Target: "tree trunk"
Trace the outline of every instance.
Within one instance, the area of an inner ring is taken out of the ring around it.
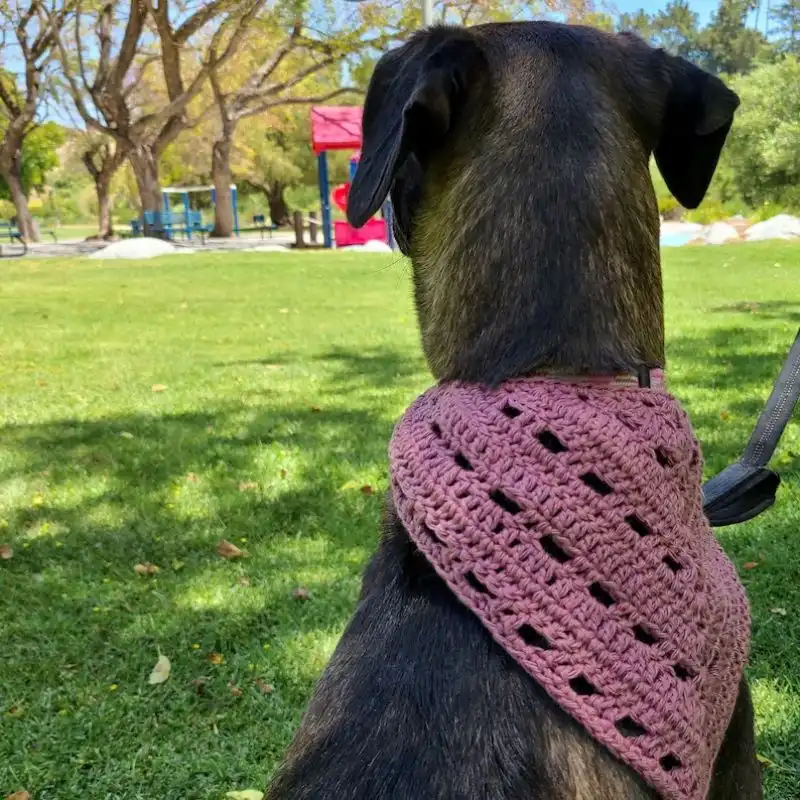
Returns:
[[[98,235],[101,240],[107,240],[113,238],[114,234],[111,210],[110,191],[110,180],[98,179],[95,184],[98,206]]]
[[[131,150],[128,154],[137,184],[142,212],[158,212],[162,210],[162,198],[159,180],[157,158],[150,147],[140,147]],[[145,226],[145,233],[149,233],[148,226]]]
[[[16,210],[16,226],[26,242],[39,242],[38,233],[34,225],[32,217],[28,207],[28,201],[22,185],[19,156],[19,151],[12,159],[8,169],[4,170],[3,175],[8,186],[12,201]]]
[[[289,223],[289,209],[284,196],[286,185],[279,181],[274,181],[270,183],[267,192],[267,196],[270,214],[273,224],[281,226]]]
[[[113,150],[109,142],[91,144],[82,155],[82,160],[94,183],[98,205],[98,235],[92,239],[108,240],[114,237],[110,195],[112,180],[125,159],[123,152],[117,145]]]
[[[228,238],[232,236],[234,219],[231,183],[230,157],[232,146],[232,139],[223,133],[223,137],[214,142],[212,148],[212,177],[216,195],[214,214],[215,215],[213,237]]]

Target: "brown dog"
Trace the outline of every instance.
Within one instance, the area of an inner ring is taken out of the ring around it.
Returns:
[[[350,222],[360,226],[392,195],[397,241],[413,263],[415,297],[425,354],[436,380],[462,379],[490,384],[536,372],[606,374],[664,365],[664,341],[658,213],[648,167],[652,153],[671,191],[684,206],[696,207],[705,195],[739,100],[716,78],[629,35],[610,35],[587,28],[537,22],[428,30],[382,58],[372,79],[365,106],[363,155],[349,198]],[[589,736],[493,640],[470,611],[460,604],[412,543],[388,500],[385,530],[377,553],[367,569],[358,606],[321,680],[285,762],[268,792],[268,798],[294,800],[633,800],[658,796],[640,777]],[[714,800],[757,800],[762,794],[749,693],[744,683],[715,768],[710,797]]]

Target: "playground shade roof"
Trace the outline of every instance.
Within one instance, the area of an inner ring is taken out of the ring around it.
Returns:
[[[185,187],[165,187],[161,189],[162,194],[176,194],[191,193],[211,191],[216,187],[212,186],[187,186]],[[231,184],[230,188],[235,189],[237,188],[235,184]]]
[[[358,150],[361,146],[361,133],[362,111],[361,107],[339,106],[316,106],[311,108],[312,146],[316,155],[328,150]]]

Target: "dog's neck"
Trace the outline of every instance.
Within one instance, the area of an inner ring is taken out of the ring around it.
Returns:
[[[664,366],[663,301],[659,251],[659,222],[654,193],[646,171],[632,169],[627,182],[633,188],[623,200],[611,191],[587,192],[585,197],[552,197],[558,177],[540,178],[524,203],[498,200],[491,206],[481,206],[481,200],[499,198],[495,192],[475,192],[473,185],[486,178],[468,166],[456,181],[442,179],[443,191],[435,191],[438,177],[435,173],[415,227],[412,245],[416,300],[425,354],[436,379],[459,379],[495,384],[509,378],[537,373],[597,374],[636,373],[641,366],[656,368]]]

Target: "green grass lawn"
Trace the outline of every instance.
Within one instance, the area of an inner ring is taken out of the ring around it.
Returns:
[[[420,354],[406,266],[388,256],[211,254],[146,262],[22,261],[0,263],[0,543],[13,546],[12,558],[0,561],[0,796],[26,788],[35,800],[220,798],[233,789],[263,788],[354,605],[363,564],[375,547],[386,472],[386,445],[394,421],[430,380]],[[770,244],[669,250],[665,259],[671,387],[692,413],[712,474],[739,454],[800,322],[800,246]],[[785,477],[778,505],[758,521],[719,532],[747,587],[753,604],[754,638],[750,670],[757,707],[760,752],[772,762],[764,774],[770,800],[800,798],[800,424],[789,426],[776,462]],[[161,686],[147,683],[160,653],[172,660],[171,676]],[[216,553],[221,538],[248,552],[239,560],[226,560]],[[156,575],[137,575],[136,564],[156,564]]]

